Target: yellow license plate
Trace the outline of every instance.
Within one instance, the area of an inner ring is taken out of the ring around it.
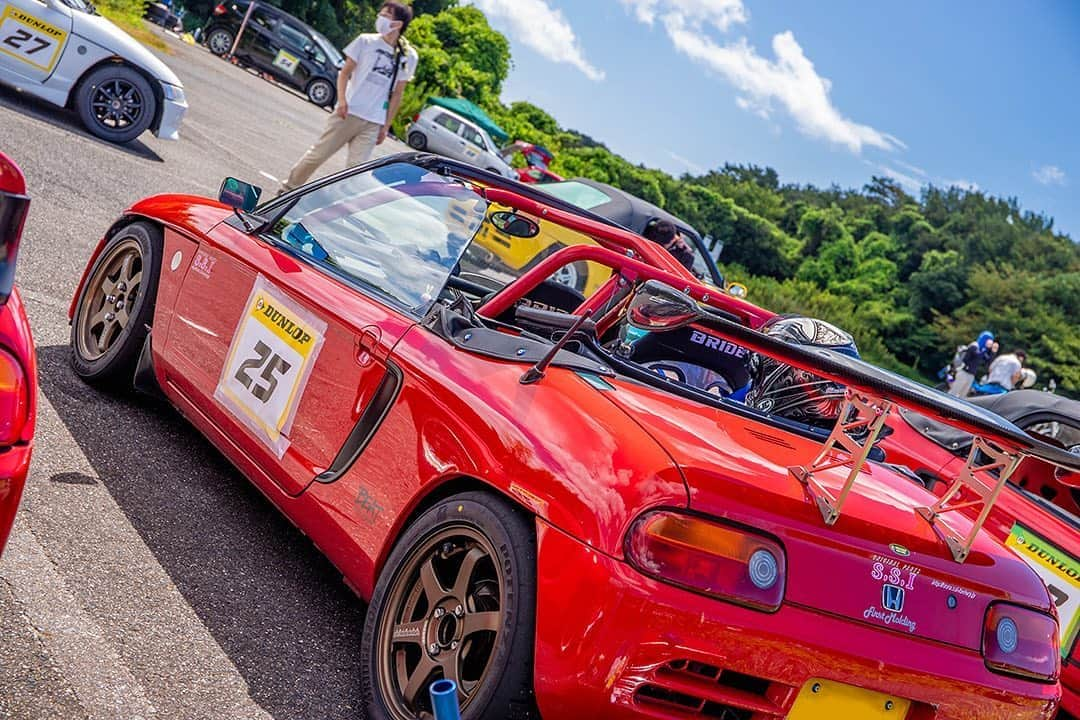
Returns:
[[[906,717],[910,704],[908,700],[831,681],[811,678],[802,688],[788,716],[788,720],[839,720],[848,718],[862,720],[902,720]]]

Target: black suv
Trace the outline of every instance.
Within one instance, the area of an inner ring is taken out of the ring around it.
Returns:
[[[332,107],[336,101],[336,80],[338,71],[344,64],[344,57],[325,36],[288,13],[264,3],[257,2],[235,52],[236,59],[243,64],[273,76],[275,80],[305,93],[311,102],[324,107]],[[212,16],[202,30],[202,39],[212,53],[221,56],[228,55],[250,4],[245,0],[227,0],[214,8]]]

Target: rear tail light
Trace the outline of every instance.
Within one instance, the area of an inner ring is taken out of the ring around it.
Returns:
[[[420,117],[420,113],[416,113],[412,118],[412,122],[416,123],[417,122],[419,121]]]
[[[21,365],[15,357],[6,351],[0,349],[0,446],[11,446],[20,440],[29,415],[29,389],[26,375]]]
[[[1048,614],[1004,603],[994,603],[988,610],[984,626],[983,639],[983,653],[987,667],[997,672],[1050,682],[1056,681],[1060,673],[1060,649],[1057,620]]]
[[[13,288],[17,255],[24,222],[29,205],[29,198],[24,195],[0,191],[0,306],[7,302]]]
[[[769,612],[779,609],[785,592],[786,558],[782,546],[776,541],[758,532],[694,516],[665,511],[659,511],[647,514],[636,520],[627,536],[626,551],[629,560],[641,572],[667,583],[734,603]]]
[[[219,16],[224,15],[227,11],[226,5],[224,3],[220,3],[214,7],[213,12],[213,16]]]

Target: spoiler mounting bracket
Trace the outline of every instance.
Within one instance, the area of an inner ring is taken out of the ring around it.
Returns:
[[[821,512],[826,525],[833,525],[839,517],[842,508],[877,439],[891,408],[891,403],[883,399],[858,393],[848,388],[837,421],[825,442],[820,453],[809,465],[791,466],[789,470],[793,476],[805,485]],[[848,465],[852,467],[839,494],[835,496],[814,477],[815,473]]]
[[[965,464],[943,496],[933,506],[916,508],[916,512],[934,527],[942,536],[957,563],[964,563],[974,541],[1006,483],[1024,457],[1021,453],[1007,451],[980,436],[975,436]],[[943,514],[981,505],[981,510],[966,538],[944,521],[938,521]],[[996,478],[990,473],[997,470]]]

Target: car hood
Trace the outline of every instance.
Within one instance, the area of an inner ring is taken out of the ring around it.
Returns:
[[[143,45],[103,16],[73,11],[72,16],[74,33],[104,48],[145,71],[158,80],[182,88],[182,82],[169,67]]]
[[[829,527],[803,484],[790,473],[789,466],[812,463],[822,443],[760,421],[620,378],[608,398],[640,421],[667,450],[688,481],[691,509],[753,527],[777,537],[786,549],[788,573],[785,601],[879,627],[976,650],[981,647],[983,617],[991,600],[1007,600],[1049,612],[1051,603],[1045,587],[1028,567],[986,533],[980,533],[965,564],[957,564],[935,529],[914,511],[917,507],[933,504],[935,498],[922,487],[885,466],[869,463],[864,467],[835,524]],[[843,467],[836,471],[814,474],[836,496],[846,477]],[[885,608],[884,585],[892,584],[905,590],[900,611]],[[948,518],[961,531],[972,527],[965,517]]]

